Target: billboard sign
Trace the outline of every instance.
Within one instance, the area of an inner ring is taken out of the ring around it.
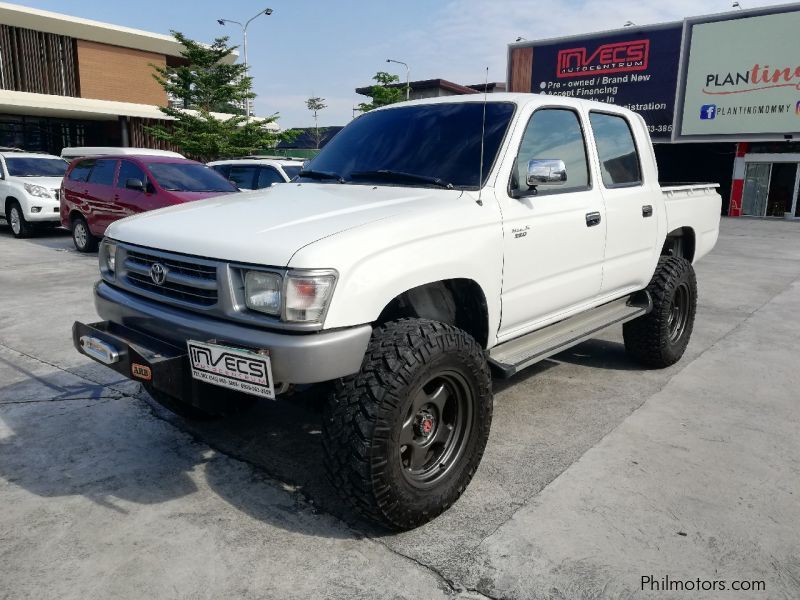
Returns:
[[[800,4],[789,9],[784,6],[778,14],[768,9],[725,16],[727,20],[687,19],[683,72],[676,115],[675,139],[685,141],[694,140],[755,139],[779,139],[800,133],[800,12]]]
[[[532,43],[533,52],[530,92],[564,96],[601,101],[623,106],[640,113],[644,117],[653,139],[667,139],[671,137],[682,34],[681,23],[672,23],[655,27],[628,29],[592,35]]]

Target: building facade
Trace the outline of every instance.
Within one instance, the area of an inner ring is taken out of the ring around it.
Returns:
[[[123,27],[0,2],[0,146],[14,147],[57,154],[66,146],[111,146],[164,147],[147,133],[144,128],[166,118],[158,109],[169,102],[165,92],[152,76],[154,66],[178,66],[183,59],[180,54],[182,46],[169,36]]]
[[[734,216],[800,218],[800,46],[796,32],[800,29],[800,3],[760,9],[736,11],[643,27],[638,26],[565,38],[522,42],[509,45],[507,80],[509,90],[584,98],[621,105],[640,113],[648,125],[654,145],[662,181],[719,181],[724,213]]]

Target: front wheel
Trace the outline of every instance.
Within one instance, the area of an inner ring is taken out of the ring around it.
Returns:
[[[488,438],[492,414],[491,378],[483,350],[471,336],[455,327],[423,319],[403,319],[376,328],[359,373],[338,383],[326,411],[323,432],[327,471],[339,493],[367,518],[392,529],[409,529],[429,521],[450,507],[467,487],[481,459]]]
[[[9,206],[8,213],[8,223],[15,238],[25,238],[30,236],[32,232],[32,227],[25,218],[22,210],[20,206],[16,201],[12,201]]]
[[[661,257],[656,270],[647,289],[653,301],[653,308],[651,313],[623,324],[623,334],[626,351],[640,362],[648,366],[659,368],[667,367],[677,362],[683,355],[692,334],[697,302],[697,287],[695,274],[691,262],[679,257]]]

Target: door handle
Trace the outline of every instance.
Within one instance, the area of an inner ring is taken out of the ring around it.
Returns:
[[[642,207],[642,214],[643,218],[647,218],[652,216],[653,214],[653,209],[652,205],[645,205],[643,206]]]
[[[586,223],[587,227],[597,226],[601,221],[601,214],[598,212],[590,212],[585,215]]]

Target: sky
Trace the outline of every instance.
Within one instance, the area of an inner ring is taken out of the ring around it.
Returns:
[[[257,18],[248,27],[248,56],[257,96],[253,107],[258,115],[280,114],[278,122],[282,128],[310,126],[314,121],[304,102],[311,96],[323,97],[327,106],[319,115],[320,126],[343,125],[353,118],[353,107],[367,99],[355,93],[355,88],[368,85],[377,71],[386,70],[405,80],[405,67],[385,62],[389,58],[409,63],[412,80],[442,78],[464,85],[482,83],[488,66],[490,81],[506,81],[507,45],[520,36],[534,40],[620,28],[628,20],[645,25],[731,10],[731,0],[709,0],[701,4],[694,0],[343,0],[334,1],[314,0],[132,0],[17,0],[18,4],[160,33],[176,30],[205,43],[220,35],[229,35],[232,44],[241,44],[241,29],[236,26],[219,26],[217,19],[231,19],[243,22],[269,6],[274,14]],[[745,9],[784,3],[751,0],[739,1]]]

